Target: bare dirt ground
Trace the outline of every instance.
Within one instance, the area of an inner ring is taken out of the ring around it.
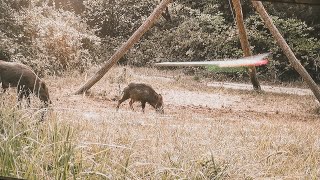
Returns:
[[[211,179],[202,166],[198,170],[194,167],[194,163],[210,157],[214,158],[217,164],[226,167],[222,173],[224,178],[230,179],[261,178],[290,179],[320,178],[320,123],[319,106],[308,89],[262,86],[265,91],[258,93],[251,90],[251,85],[214,83],[207,80],[195,81],[190,77],[179,74],[181,72],[159,71],[154,69],[136,68],[126,68],[125,75],[122,67],[116,67],[94,86],[87,95],[72,95],[89,76],[74,74],[70,74],[63,77],[49,77],[45,80],[48,82],[53,103],[52,108],[56,115],[75,124],[80,124],[82,137],[78,138],[80,144],[95,143],[108,144],[113,147],[129,147],[132,154],[129,168],[132,173],[141,178],[145,178],[142,172],[149,171],[155,172],[152,177],[157,178],[165,171],[170,170],[171,177],[180,178],[191,178],[198,173],[202,176]],[[127,101],[122,104],[118,112],[115,108],[121,91],[130,82],[143,82],[152,85],[156,91],[163,95],[165,104],[165,115],[156,114],[148,104],[143,115],[139,102],[135,104],[135,111],[131,111]],[[123,151],[113,150],[114,161],[121,163],[118,159],[123,156]]]

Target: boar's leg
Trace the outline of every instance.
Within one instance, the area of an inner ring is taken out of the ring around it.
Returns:
[[[134,111],[133,104],[135,102],[132,98],[129,103],[131,109]]]
[[[20,109],[21,108],[21,104],[23,97],[24,96],[22,91],[21,91],[19,87],[17,88],[18,100],[18,108]]]
[[[143,101],[141,102],[142,108],[142,110],[144,114],[145,110],[146,103],[147,102]]]
[[[50,99],[48,100],[50,101],[44,100],[41,99],[42,104],[40,108],[42,112],[41,113],[40,122],[44,121],[45,115],[48,114],[48,110],[49,104],[53,104],[52,103]]]
[[[48,110],[48,102],[43,102],[45,103],[41,106],[42,107],[40,108],[44,110],[41,112],[40,122],[44,121],[45,114],[47,114]]]
[[[9,83],[2,81],[2,82],[3,93],[7,92],[6,91],[9,87]]]
[[[117,105],[116,108],[118,111],[120,104],[124,101],[121,101],[119,100]]]
[[[17,87],[18,101],[20,102],[23,98],[23,90],[21,86],[19,86]]]
[[[30,102],[31,104],[30,99],[30,91],[24,87],[22,86],[18,86],[17,91],[18,95],[19,107],[21,107],[21,102],[24,96],[27,100],[27,106],[30,107]]]
[[[30,96],[30,92],[26,90],[24,93],[24,96],[27,100],[27,105],[29,108],[31,103]]]

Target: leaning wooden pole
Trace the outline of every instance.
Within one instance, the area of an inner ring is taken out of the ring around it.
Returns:
[[[162,2],[156,7],[152,13],[146,20],[134,33],[115,53],[101,69],[83,85],[80,89],[75,92],[75,94],[81,94],[85,92],[89,89],[97,82],[110,70],[113,65],[117,63],[120,58],[138,41],[141,37],[153,24],[161,15],[161,14],[165,9],[167,6],[171,1],[172,0],[162,0]]]
[[[252,3],[256,10],[260,15],[261,18],[264,22],[267,28],[268,28],[282,50],[283,50],[289,61],[294,68],[306,82],[320,103],[320,90],[318,86],[313,80],[306,70],[301,64],[300,62],[295,56],[293,52],[284,39],[274,24],[272,20],[266,11],[263,5],[260,1],[252,1]]]
[[[242,9],[241,5],[240,0],[232,0],[233,5],[236,15],[236,19],[237,25],[239,32],[239,36],[242,49],[245,57],[253,55],[252,54],[250,50],[250,46],[245,28],[243,20],[243,16]],[[254,90],[261,91],[261,87],[256,75],[256,68],[253,66],[248,68],[249,74]]]

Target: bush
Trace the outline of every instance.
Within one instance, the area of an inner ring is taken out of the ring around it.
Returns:
[[[93,63],[95,59],[94,52],[100,43],[100,39],[94,35],[93,31],[88,29],[88,26],[80,20],[82,19],[71,12],[61,10],[57,10],[44,4],[39,6],[34,5],[30,8],[15,13],[15,22],[22,30],[14,36],[19,38],[3,37],[10,43],[9,47],[2,45],[1,49],[11,52],[12,56],[12,61],[19,61],[32,67],[38,74],[59,73],[63,70],[70,69],[78,69],[82,71]],[[19,44],[19,46],[14,46],[14,44]]]
[[[142,0],[119,0],[115,1],[113,0],[109,1],[101,0],[85,0],[84,3],[85,8],[85,12],[82,16],[91,27],[91,28],[96,29],[97,34],[101,37],[109,36],[112,37],[117,37],[121,36],[128,37],[141,25],[143,21],[152,11],[156,5],[156,1]]]
[[[18,25],[14,17],[16,16],[16,10],[11,7],[16,7],[16,3],[18,2],[12,1],[0,1],[0,40],[1,38],[0,45],[0,59],[8,61],[13,54],[15,54],[16,50],[20,47],[19,42],[20,36],[18,35],[22,33],[22,27]]]
[[[59,73],[67,69],[77,69],[82,72],[94,63],[100,63],[111,57],[114,53],[143,22],[150,14],[159,1],[115,0],[76,1],[69,3],[59,0],[53,0],[61,3],[57,6],[48,6],[44,3],[25,0],[16,1],[0,1],[0,39],[0,58],[23,62],[31,66],[38,74]],[[171,4],[169,8],[173,21],[166,21],[162,18],[156,21],[154,25],[130,51],[122,58],[119,62],[137,66],[147,66],[155,62],[166,61],[193,61],[240,57],[243,55],[236,27],[228,2],[220,2],[216,0],[204,1],[179,0]],[[272,57],[269,65],[258,69],[260,75],[268,79],[281,80],[296,80],[300,77],[289,64],[281,50],[257,15],[252,15],[253,11],[249,1],[245,0],[243,6],[249,40],[253,54],[272,52]],[[284,13],[278,13],[273,18],[275,23],[302,64],[316,81],[320,82],[318,70],[320,62],[319,54],[320,42],[317,38],[317,28],[313,27],[298,19],[287,18]],[[308,16],[314,14],[318,9],[306,8]],[[273,12],[279,7],[267,3],[267,7]],[[298,7],[287,6],[293,10]],[[80,11],[78,7],[84,11]],[[293,12],[290,16],[294,16]],[[58,7],[62,9],[53,8]]]
[[[177,14],[182,14],[182,23],[170,29],[161,29],[166,22],[160,22],[160,25],[156,26],[149,32],[152,34],[145,38],[128,53],[127,58],[129,64],[137,66],[144,66],[155,62],[166,61],[194,61],[241,57],[243,53],[241,47],[236,27],[228,24],[220,12],[214,15],[202,13],[200,11],[183,8],[176,8]],[[285,81],[298,80],[300,76],[291,66],[282,51],[273,38],[269,31],[257,15],[252,15],[245,22],[250,43],[253,54],[257,54],[267,52],[272,52],[269,65],[258,68],[259,75],[270,80],[278,80]],[[296,19],[283,19],[275,16],[273,17],[275,24],[283,35],[289,45],[293,50],[296,56],[314,79],[320,83],[320,77],[318,72],[320,61],[319,55],[320,49],[320,41],[312,36],[313,28],[301,21]],[[247,73],[240,72],[235,76],[240,76]],[[231,74],[229,71],[222,74]]]
[[[151,30],[152,34],[148,38],[144,38],[141,42],[132,49],[128,55],[129,62],[134,65],[141,66],[158,61],[164,60],[167,61],[192,61],[206,60],[236,56],[241,55],[241,49],[239,49],[239,41],[233,26],[226,25],[225,21],[221,14],[221,13],[214,15],[200,13],[196,11],[193,11],[192,15],[186,14],[185,19],[182,23],[171,29],[164,30],[158,27],[156,27]],[[184,9],[179,9],[176,11],[184,11]],[[162,22],[166,24],[170,22]]]
[[[100,40],[93,33],[89,31],[85,23],[82,22],[80,18],[75,16],[74,13],[66,11],[58,11],[45,5],[40,7],[35,7],[31,10],[25,12],[20,18],[20,22],[22,22],[24,26],[24,35],[32,40],[32,43],[29,51],[34,58],[33,61],[41,62],[36,69],[43,67],[46,69],[51,66],[51,70],[58,71],[62,68],[65,69],[69,68],[71,69],[84,68],[89,66],[94,59],[94,57],[90,55],[90,49],[85,49],[83,46],[98,45]],[[32,60],[27,58],[28,62]]]
[[[315,81],[320,82],[319,74],[318,70],[320,63],[320,59],[318,58],[320,54],[320,45],[319,40],[309,35],[313,31],[313,27],[308,27],[305,23],[295,19],[282,19],[278,17],[273,17],[274,22],[277,27],[286,41],[302,64],[310,74],[315,80]],[[283,81],[292,80],[297,80],[299,76],[297,72],[292,68],[282,50],[277,44],[268,30],[261,21],[259,17],[256,15],[247,19],[246,23],[248,28],[249,40],[253,48],[254,53],[268,52],[272,52],[272,55],[270,63],[267,67],[262,69],[264,73],[268,76],[275,79],[279,79]]]

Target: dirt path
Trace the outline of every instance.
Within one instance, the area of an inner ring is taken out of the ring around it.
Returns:
[[[264,85],[261,86],[261,87],[263,91],[268,92],[284,94],[306,95],[312,95],[312,91],[309,89],[297,88],[279,87]],[[210,87],[222,88],[226,88],[238,90],[252,90],[252,85],[240,83],[233,83],[215,82],[211,82],[207,84]]]
[[[154,70],[141,69],[137,70],[128,69],[129,74],[125,81],[120,86],[121,90],[130,82],[143,82],[152,85],[157,92],[163,94],[166,112],[171,113],[187,110],[194,111],[205,116],[211,116],[211,112],[219,113],[219,111],[234,114],[242,112],[263,113],[267,113],[271,116],[290,115],[303,119],[306,117],[313,119],[318,117],[318,105],[309,89],[268,86],[262,86],[263,93],[257,93],[253,91],[250,84],[212,82],[200,82],[192,80],[192,77],[183,76],[177,80],[172,75],[155,73]],[[87,96],[71,95],[83,82],[80,77],[70,75],[64,78],[49,79],[50,89],[55,106],[54,108],[64,110],[73,109],[81,112],[81,110],[92,111],[99,111],[102,113],[101,109],[116,112],[115,108],[117,103],[114,99],[119,98],[119,85],[117,82],[118,74],[121,74],[121,69],[114,69],[110,73],[108,77],[104,78],[95,85]],[[120,109],[130,111],[128,105],[128,101],[122,104]],[[136,112],[141,111],[140,103],[135,103]],[[153,112],[151,107],[147,106],[146,112]]]

